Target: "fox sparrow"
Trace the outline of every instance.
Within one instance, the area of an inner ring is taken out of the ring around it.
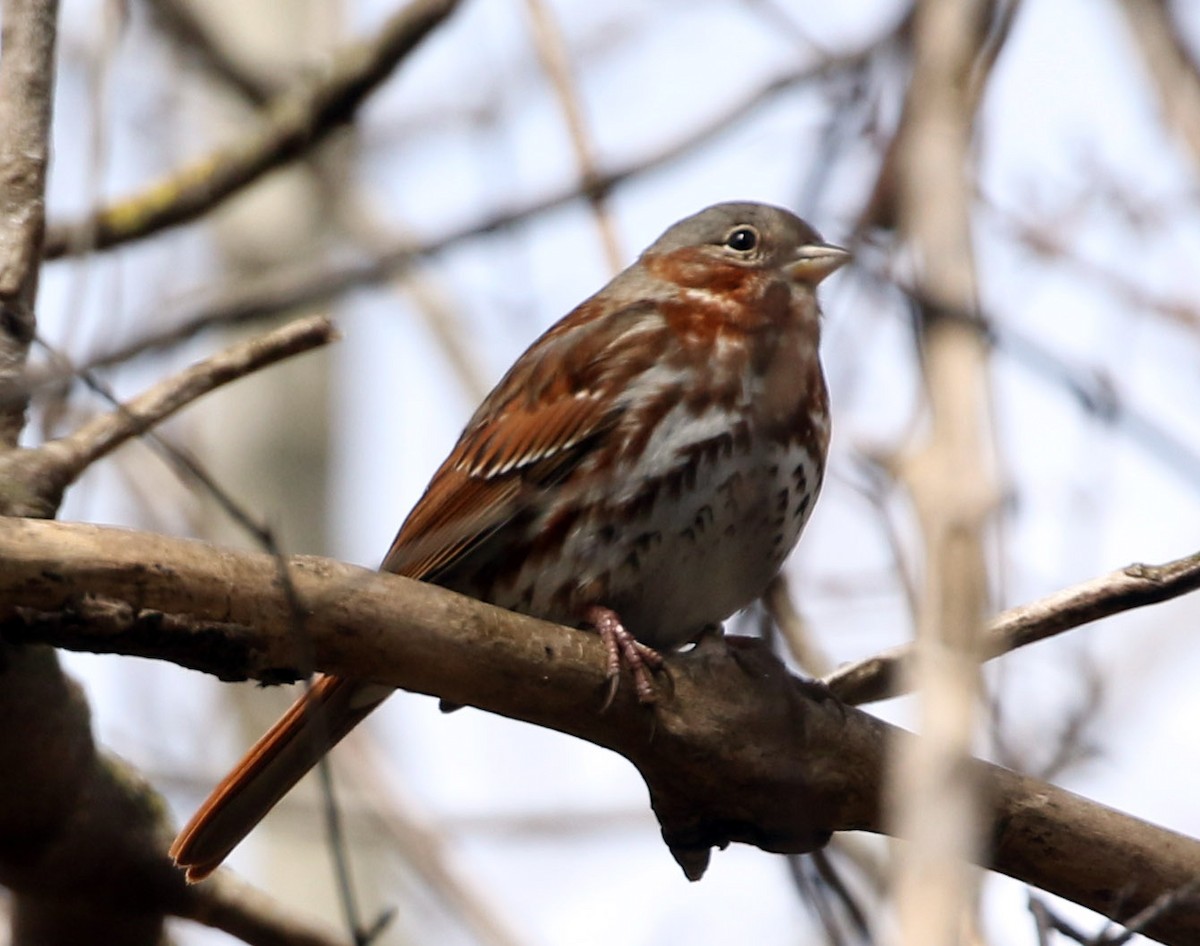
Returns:
[[[631,266],[536,340],[482,403],[395,538],[381,569],[438,584],[512,610],[598,631],[608,645],[610,679],[615,682],[625,664],[644,703],[656,697],[650,671],[661,665],[658,650],[675,649],[755,600],[798,540],[821,484],[829,433],[828,399],[818,358],[819,320],[815,286],[849,259],[845,250],[826,244],[811,227],[786,210],[752,203],[715,205],[672,226]],[[323,754],[391,693],[386,686],[323,675],[217,788],[176,840],[170,853],[194,881],[207,875]]]

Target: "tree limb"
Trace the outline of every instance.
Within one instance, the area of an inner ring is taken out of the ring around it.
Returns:
[[[711,847],[741,840],[772,852],[812,851],[837,830],[884,831],[878,802],[887,741],[911,738],[863,713],[843,706],[793,677],[756,641],[707,637],[693,651],[672,656],[659,705],[647,711],[625,687],[607,713],[598,712],[606,685],[604,648],[596,636],[514,614],[429,585],[313,557],[288,558],[287,569],[306,612],[304,641],[298,641],[275,558],[161,536],[86,525],[11,519],[0,523],[0,635],[11,641],[37,640],[71,648],[164,658],[226,678],[294,679],[305,670],[303,655],[311,650],[319,669],[388,683],[565,732],[621,753],[642,773],[671,852],[693,879],[703,874]],[[1027,777],[985,763],[972,763],[991,800],[988,866],[1121,920],[1200,874],[1200,843]],[[1144,932],[1167,943],[1195,943],[1200,937],[1200,910],[1179,909],[1154,918]]]
[[[177,915],[226,930],[254,946],[339,946],[336,937],[287,912],[256,890],[223,872],[201,887],[188,886],[165,853],[174,830],[163,802],[150,785],[125,762],[98,749],[92,739],[88,706],[79,687],[64,674],[50,647],[13,645],[0,639],[0,748],[9,774],[0,779],[0,883],[13,892],[12,943],[52,946],[82,943],[161,944],[165,915]]]

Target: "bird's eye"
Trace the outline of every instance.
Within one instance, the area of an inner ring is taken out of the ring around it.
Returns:
[[[741,226],[732,230],[726,238],[725,245],[739,252],[748,252],[756,248],[759,242],[759,234],[754,228],[747,226]]]

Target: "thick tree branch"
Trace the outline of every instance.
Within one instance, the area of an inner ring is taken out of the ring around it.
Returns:
[[[175,915],[224,929],[257,946],[338,946],[336,938],[271,904],[266,897],[224,873],[202,887],[189,887],[165,853],[173,833],[163,802],[143,778],[121,760],[98,750],[91,736],[88,706],[79,688],[63,674],[53,651],[45,646],[23,646],[0,641],[0,749],[8,774],[0,780],[0,882],[14,893],[11,943],[50,946],[82,943],[156,944],[162,942],[163,915]]]
[[[757,641],[712,638],[669,660],[671,681],[654,711],[641,707],[626,687],[606,714],[598,712],[605,688],[603,647],[595,636],[520,616],[428,585],[312,557],[289,558],[288,571],[305,612],[304,641],[299,641],[275,558],[144,533],[32,520],[0,521],[0,634],[10,640],[41,640],[72,648],[165,658],[228,678],[289,679],[298,676],[310,651],[319,669],[365,678],[475,706],[577,736],[625,755],[642,773],[671,851],[692,878],[702,874],[711,846],[738,839],[780,853],[811,850],[836,830],[883,830],[878,801],[886,740],[903,738],[899,731],[819,694],[790,676]],[[979,763],[974,766],[992,801],[990,866],[1116,918],[1131,915],[1200,873],[1200,843],[1101,806],[1037,780]],[[1193,943],[1200,937],[1200,910],[1180,910],[1158,918],[1146,932],[1167,943]]]
[[[32,448],[16,449],[0,456],[0,511],[12,515],[52,516],[60,503],[63,492],[91,464],[130,439],[148,431],[164,419],[213,390],[281,360],[326,344],[337,337],[331,322],[323,316],[314,316],[287,324],[275,330],[237,344],[162,381],[138,397],[112,411],[93,418],[68,435]]]
[[[13,944],[61,944],[95,941],[150,944],[160,941],[164,910],[177,908],[189,894],[161,852],[170,835],[148,786],[120,761],[100,754],[91,738],[88,707],[78,687],[63,674],[50,647],[0,646],[0,746],[7,772],[0,785],[0,882],[14,893]]]
[[[282,95],[268,112],[261,126],[244,140],[205,157],[142,192],[122,200],[81,221],[50,226],[42,253],[47,260],[94,249],[105,249],[199,217],[269,171],[289,161],[351,119],[360,105],[428,34],[453,12],[459,0],[414,0],[391,17],[372,41],[354,44],[333,57],[324,81]]]
[[[989,660],[1016,649],[1111,615],[1178,597],[1200,588],[1200,552],[1158,565],[1134,564],[1054,593],[1029,604],[1009,609],[991,620],[982,634],[980,648],[982,659]],[[841,701],[857,705],[900,695],[910,690],[904,666],[912,657],[912,645],[903,645],[839,669],[822,680]]]

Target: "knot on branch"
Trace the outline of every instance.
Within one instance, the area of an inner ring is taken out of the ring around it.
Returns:
[[[748,637],[706,637],[691,651],[671,659],[675,691],[657,706],[652,737],[643,743],[620,747],[645,778],[665,842],[689,879],[698,880],[706,869],[711,849],[741,841],[775,853],[808,853],[825,846],[834,831],[853,825],[870,826],[877,820],[876,783],[862,778],[880,765],[881,736],[864,715],[844,707],[822,685],[793,677],[763,641]]]

